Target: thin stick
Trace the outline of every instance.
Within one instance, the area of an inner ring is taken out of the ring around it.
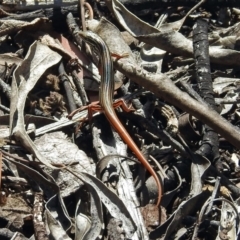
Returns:
[[[80,6],[80,14],[82,23],[82,27],[84,32],[86,31],[86,25],[85,18],[84,3],[85,0],[79,0]]]

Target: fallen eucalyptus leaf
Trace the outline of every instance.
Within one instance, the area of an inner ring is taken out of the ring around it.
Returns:
[[[128,11],[126,9],[118,0],[113,0],[115,1],[111,1],[112,8],[116,8],[116,11],[112,11],[117,19],[122,26],[137,39],[151,45],[171,53],[178,55],[182,55],[188,57],[193,57],[193,46],[192,41],[188,39],[180,33],[178,31],[172,30],[161,31],[138,18]],[[209,54],[211,61],[215,63],[233,66],[238,66],[240,62],[240,52],[238,51],[216,47],[209,47]],[[127,17],[124,15],[128,15]]]
[[[180,239],[184,239],[184,237],[187,237],[188,229],[184,227],[183,227],[179,229],[175,235],[175,238],[173,238],[177,240]]]
[[[69,216],[68,215],[65,205],[61,196],[59,192],[58,194],[54,195],[51,199],[50,198],[46,204],[46,218],[49,229],[52,235],[56,240],[65,239],[72,239],[70,238],[69,238],[66,232],[67,231],[71,228],[72,224]]]
[[[18,232],[16,232],[15,231],[14,236],[12,236],[11,240],[29,240],[29,239],[25,237],[22,233]]]
[[[6,53],[4,54],[0,54],[0,65],[5,66],[6,66],[6,62],[8,66],[9,65],[16,64],[16,65],[20,64],[23,60],[20,58],[19,58],[17,54],[10,53]]]
[[[164,56],[165,56],[166,51],[164,51],[160,49],[147,44],[143,44],[145,45],[141,48],[140,55],[142,60],[141,64],[144,69],[145,64],[146,65],[148,66],[149,64],[157,66],[157,68],[156,72],[161,72],[161,68]]]
[[[115,0],[112,0],[112,5],[114,13],[118,20],[125,29],[134,36],[135,32],[134,33],[131,31],[142,31],[144,28],[146,32],[150,31],[150,33],[157,31],[158,31],[157,28],[153,27],[145,22],[141,20],[138,18],[124,7],[119,1]],[[157,71],[160,72],[161,70],[161,66],[163,58],[166,52],[158,48],[151,46],[147,44],[144,44],[141,49],[140,55],[142,60],[142,61],[141,65],[144,66],[150,64],[155,64],[157,67]]]
[[[218,229],[218,233],[219,233],[216,239],[217,240],[222,240],[221,235],[221,233],[223,233],[227,240],[233,240],[237,239],[237,229],[236,231],[237,225],[236,221],[237,217],[237,213],[228,202],[224,201],[223,202],[221,210],[221,215],[220,224]]]
[[[72,240],[63,229],[60,224],[51,214],[47,209],[45,212],[46,221],[49,228],[53,239],[56,240],[63,240],[61,239],[68,240]]]
[[[154,27],[153,29],[152,26],[141,20],[129,11],[120,1],[116,0],[112,0],[112,9],[115,16],[119,22],[125,29],[131,33],[131,29],[132,30],[136,33],[136,31],[143,31],[147,34],[146,32],[151,33],[155,32],[154,31]],[[201,0],[201,1],[188,11],[188,13],[181,19],[177,21],[164,24],[160,25],[162,26],[156,27],[161,31],[170,31],[172,30],[179,31],[188,16],[201,5],[207,0]]]
[[[92,239],[96,239],[101,238],[102,233],[104,229],[104,225],[103,212],[101,201],[97,192],[92,189],[91,194],[90,205],[91,203],[91,223],[92,221],[91,227],[85,236],[84,240]]]
[[[123,224],[123,228],[125,229],[126,235],[127,238],[131,238],[131,237],[137,229],[135,222],[130,215],[126,207],[123,202],[119,199],[117,195],[107,188],[103,183],[93,176],[89,174],[85,173],[77,173],[67,168],[67,170],[83,181],[88,187],[90,192],[91,192],[93,188],[98,194],[102,202],[108,210],[110,215],[117,219],[121,220]]]
[[[128,32],[134,36],[137,36],[142,34],[143,31],[145,34],[149,34],[159,32],[159,30],[151,25],[140,19],[133,14],[121,3],[117,0],[112,0],[111,3],[114,15],[115,15],[115,17],[118,21]]]
[[[43,73],[50,67],[56,64],[61,60],[61,56],[46,46],[38,42],[34,42],[31,46],[22,64],[17,67],[14,73],[12,84],[12,91],[10,111],[10,134],[14,136],[19,142],[41,162],[48,167],[53,168],[53,166],[40,154],[38,150],[30,138],[26,133],[24,126],[24,108],[26,100],[28,94],[33,88]]]
[[[238,38],[240,30],[240,23],[238,22],[235,24],[227,28],[223,28],[219,30],[216,30],[210,33],[209,32],[209,37],[210,45],[213,46],[219,46],[223,48],[227,48],[234,49],[235,47],[236,42]]]
[[[182,185],[182,179],[177,168],[173,166],[173,168],[175,171],[178,178],[178,181],[179,183],[176,188],[168,192],[165,192],[163,196],[162,195],[161,206],[166,208],[168,205],[172,200],[174,196],[175,196]],[[167,170],[166,168],[165,173]]]
[[[235,101],[236,103],[237,99],[239,99],[239,94],[232,91],[229,91],[224,98],[225,99],[231,100],[233,102]],[[220,114],[222,115],[227,113],[232,109],[234,105],[237,105],[235,104],[222,104],[222,110]]]
[[[79,206],[81,201],[79,199],[79,201],[76,208],[75,219],[75,240],[80,240],[84,239],[84,236],[89,229],[90,229],[91,225],[91,220],[85,215],[80,212]]]
[[[214,44],[211,44],[211,46],[221,46],[223,48],[234,49],[236,41],[236,36],[226,36],[228,37],[220,38],[216,41],[215,40]]]
[[[202,192],[202,183],[203,177],[206,172],[210,166],[211,164],[209,160],[201,155],[197,154],[194,154],[192,158],[191,173],[192,178],[191,187],[191,191],[190,195],[193,196],[198,194]]]
[[[49,132],[55,131],[67,126],[73,125],[73,124],[86,118],[87,116],[87,110],[84,110],[80,112],[76,114],[75,114],[71,120],[67,118],[63,118],[60,120],[56,122],[48,124],[44,126],[40,127],[36,129],[35,136],[39,136]],[[96,113],[92,116],[98,115],[100,113]]]
[[[229,78],[217,77],[219,78],[215,78],[213,82],[213,88],[214,92],[218,94],[219,95],[223,93],[224,93],[224,89],[229,86],[232,85],[232,86],[236,86],[240,85],[240,79],[234,78]]]
[[[10,35],[15,33],[19,31],[24,29],[27,30],[33,30],[37,28],[46,21],[46,18],[37,18],[30,22],[31,23],[27,22],[18,20],[0,20],[0,37],[6,35]]]

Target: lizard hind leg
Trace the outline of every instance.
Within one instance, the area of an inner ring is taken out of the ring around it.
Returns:
[[[126,103],[123,99],[120,99],[116,100],[113,104],[114,109],[120,107],[126,112],[131,112],[135,111],[135,110],[132,105],[133,104],[127,105]]]

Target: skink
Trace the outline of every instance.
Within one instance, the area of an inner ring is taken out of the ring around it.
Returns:
[[[162,192],[162,187],[158,177],[156,173],[143,155],[126,130],[118,118],[113,107],[114,80],[113,71],[113,66],[110,52],[105,42],[96,34],[92,32],[88,31],[80,31],[79,33],[82,38],[96,50],[99,55],[100,62],[99,67],[99,71],[101,76],[100,91],[99,96],[100,94],[100,103],[103,112],[111,125],[118,133],[123,140],[144,166],[154,178],[157,184],[158,192],[158,197],[157,206],[161,205],[160,204]]]

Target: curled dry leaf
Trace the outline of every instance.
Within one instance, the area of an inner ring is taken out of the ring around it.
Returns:
[[[115,16],[119,21],[122,26],[135,37],[139,40],[144,42],[148,44],[177,55],[182,55],[188,57],[193,57],[193,49],[191,40],[187,39],[187,38],[177,31],[170,30],[162,31],[157,29],[145,22],[144,22],[129,12],[119,1],[115,0],[113,3],[112,7],[117,9],[114,12]],[[215,63],[233,66],[239,66],[240,53],[238,51],[227,49],[221,49],[217,47],[209,47],[209,53],[211,61]],[[121,12],[116,11],[121,8]],[[129,21],[125,23],[126,19]],[[128,15],[127,17],[124,15]]]
[[[76,225],[76,230],[75,230],[76,232],[75,239],[84,239],[84,237],[89,230],[91,226],[91,220],[85,215],[80,213],[75,216],[76,223],[75,227]]]
[[[57,210],[58,210],[57,206],[54,206],[54,208],[50,208],[50,206],[48,206],[49,202],[51,202],[57,197],[55,196],[51,199],[50,199],[46,205],[46,221],[51,234],[54,239],[54,240],[58,240],[62,239],[71,240],[71,239],[66,232],[70,227],[71,226],[71,222],[70,219],[66,219],[64,216],[66,215],[62,212],[59,213]],[[53,204],[57,204],[56,202]],[[59,220],[56,219],[59,218]]]
[[[202,192],[202,180],[203,178],[210,166],[211,165],[209,160],[206,158],[198,154],[194,154],[192,160],[191,170],[192,174],[191,190],[190,195],[194,196]]]
[[[91,209],[90,210],[91,219],[87,218],[86,216],[82,216],[79,206],[80,204],[80,199],[77,205],[75,217],[76,219],[76,228],[75,239],[86,239],[84,240],[91,239],[96,239],[101,238],[102,232],[104,228],[103,210],[102,208],[101,201],[97,192],[92,188],[90,192]],[[89,220],[90,225],[85,228],[83,228],[81,222],[82,220],[86,222],[86,224]],[[77,218],[81,218],[79,220],[79,222]]]
[[[48,19],[44,18],[36,18],[36,19],[29,23],[30,22],[19,21],[21,20],[0,20],[0,37],[5,35],[9,35],[17,32],[24,29],[27,30],[36,30]]]
[[[39,79],[42,74],[50,67],[56,64],[60,61],[61,57],[58,53],[54,52],[46,46],[38,42],[34,42],[31,46],[28,53],[25,58],[22,64],[17,67],[14,73],[14,78],[12,84],[11,109],[10,107],[10,131],[13,136],[30,152],[40,160],[43,164],[49,166],[47,167],[54,168],[40,153],[30,138],[26,133],[24,125],[24,110],[26,99],[28,94],[33,88]]]
[[[234,78],[229,78],[217,77],[219,78],[215,78],[213,82],[213,88],[214,92],[218,94],[218,95],[222,95],[220,94],[224,93],[224,89],[229,86],[231,86],[229,85],[235,86],[235,87],[240,85],[240,79]]]
[[[5,66],[6,66],[6,62],[8,66],[13,65],[11,64],[15,64],[17,65],[21,63],[22,61],[22,59],[18,57],[18,55],[11,53],[8,53],[4,54],[0,54],[0,65]]]
[[[96,178],[89,174],[85,173],[78,173],[78,174],[73,171],[68,169],[68,171],[79,177],[84,183],[86,183],[89,188],[89,190],[93,189],[98,192],[99,198],[101,199],[102,203],[108,210],[112,217],[116,218],[121,220],[123,224],[123,228],[125,229],[126,235],[127,238],[131,237],[135,232],[137,228],[134,221],[130,215],[124,203],[110,190],[100,181]]]

